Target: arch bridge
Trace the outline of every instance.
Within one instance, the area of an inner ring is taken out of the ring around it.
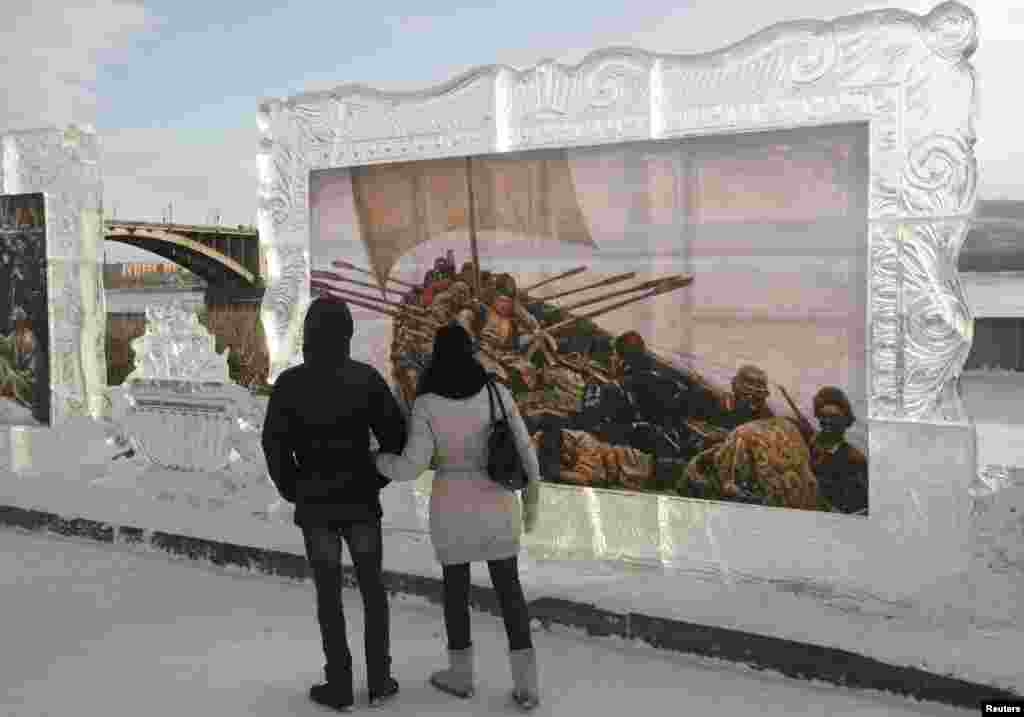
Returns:
[[[105,225],[105,240],[118,242],[151,252],[183,267],[202,279],[210,286],[248,288],[262,287],[258,232],[255,228],[176,224],[134,221],[106,220]]]

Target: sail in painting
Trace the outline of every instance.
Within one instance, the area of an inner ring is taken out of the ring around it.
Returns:
[[[594,248],[595,244],[579,204],[566,152],[544,152],[528,159],[500,157],[448,159],[358,167],[351,170],[352,191],[365,249],[378,282],[383,288],[399,259],[417,246],[442,236],[465,235],[467,244],[475,243],[477,231],[501,231],[512,237],[549,239]]]

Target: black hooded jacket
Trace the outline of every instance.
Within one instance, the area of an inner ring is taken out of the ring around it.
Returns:
[[[304,330],[304,363],[286,370],[277,378],[267,409],[262,438],[270,476],[283,498],[296,504],[295,521],[298,525],[336,521],[378,520],[383,516],[378,493],[389,481],[377,472],[369,449],[371,429],[383,452],[402,454],[407,437],[405,417],[384,378],[373,366],[351,359],[352,317],[344,303],[317,299],[307,314]]]

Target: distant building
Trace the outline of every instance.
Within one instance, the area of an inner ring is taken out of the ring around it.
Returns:
[[[167,262],[131,262],[122,264],[122,276],[133,278],[140,278],[145,275],[150,274],[166,274],[179,272],[182,268],[175,264]]]
[[[188,283],[200,283],[199,279],[186,269],[176,264],[165,262],[112,262],[104,265],[104,283],[107,288],[128,288],[174,280],[176,276]]]

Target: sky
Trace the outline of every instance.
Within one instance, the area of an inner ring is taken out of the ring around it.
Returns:
[[[523,69],[547,57],[574,63],[593,50],[613,45],[684,54],[706,52],[734,43],[776,22],[801,19],[826,19],[889,5],[924,14],[937,2],[866,3],[861,0],[715,0],[591,0],[587,3],[520,0],[495,7],[464,2],[393,0],[299,4],[267,0],[157,0],[142,3],[120,0],[6,0],[0,35],[0,131],[79,123],[95,126],[101,138],[105,212],[109,218],[161,221],[171,206],[171,220],[184,223],[256,224],[257,197],[257,108],[261,100],[357,82],[385,89],[427,89],[477,65],[505,64]],[[1016,0],[964,0],[979,16],[980,44],[973,61],[980,78],[980,112],[977,124],[981,198],[1024,199],[1024,189],[1013,171],[1024,159],[1024,142],[1017,131],[1015,42],[1024,38],[1024,7]],[[109,242],[109,261],[154,260],[153,255]]]

